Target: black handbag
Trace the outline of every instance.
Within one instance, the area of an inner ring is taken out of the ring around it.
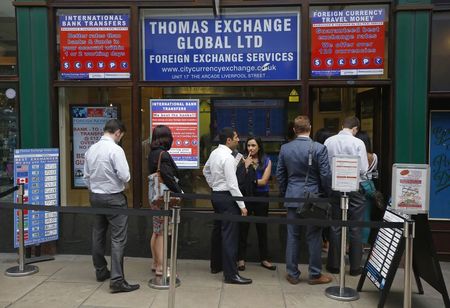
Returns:
[[[330,219],[331,215],[331,204],[327,201],[316,200],[314,201],[310,199],[323,198],[322,194],[318,193],[310,192],[306,191],[307,181],[308,183],[309,174],[312,163],[312,152],[313,142],[311,141],[310,147],[308,153],[308,167],[305,179],[304,190],[304,196],[305,200],[303,206],[299,206],[296,211],[296,212],[300,218],[311,219]]]

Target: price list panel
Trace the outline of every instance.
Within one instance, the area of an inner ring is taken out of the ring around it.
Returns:
[[[24,204],[30,204],[44,206],[59,206],[59,149],[17,149],[14,155],[14,180],[16,185],[24,184],[24,194],[23,198]],[[24,236],[25,246],[33,245],[58,239],[58,213],[41,211],[24,210]],[[15,210],[14,216],[14,226],[15,230],[14,243],[15,248],[19,247],[18,230],[18,210]],[[16,191],[14,199],[16,203],[20,203],[19,196]]]
[[[367,272],[367,276],[378,289],[382,290],[386,284],[386,280],[395,256],[399,249],[403,234],[403,229],[397,228],[381,228],[379,232],[366,265]],[[383,220],[386,222],[405,222],[408,216],[396,213],[386,210]]]

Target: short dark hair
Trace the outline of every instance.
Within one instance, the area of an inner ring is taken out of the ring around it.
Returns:
[[[322,128],[317,131],[316,132],[314,136],[314,141],[318,142],[319,143],[324,144],[325,140],[334,135],[335,134],[326,128]]]
[[[368,153],[372,153],[372,147],[371,143],[370,138],[367,132],[363,131],[358,131],[356,135],[354,136],[356,137],[363,141],[365,145],[366,149],[366,150]]]
[[[297,116],[294,121],[294,129],[296,134],[310,132],[311,128],[310,120],[308,116],[304,115],[299,115],[301,116]]]
[[[104,132],[107,132],[113,134],[118,130],[120,130],[120,132],[126,132],[125,126],[120,120],[116,119],[112,119],[107,121],[104,127]]]
[[[219,143],[222,144],[226,144],[226,142],[228,138],[233,139],[235,133],[237,133],[235,129],[231,127],[225,127],[221,129],[219,133]]]
[[[347,128],[352,129],[354,127],[358,127],[358,130],[360,126],[360,122],[358,118],[354,116],[350,116],[346,118],[345,118],[343,122],[343,128]]]
[[[157,125],[153,130],[151,138],[151,149],[161,148],[161,147],[165,150],[170,150],[171,146],[172,146],[173,138],[170,128],[164,125]]]

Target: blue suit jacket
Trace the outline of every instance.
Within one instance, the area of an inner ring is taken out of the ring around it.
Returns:
[[[304,193],[305,179],[308,168],[308,152],[310,148],[311,142],[313,142],[312,151],[312,165],[310,169],[308,180],[306,187],[306,191],[313,192],[322,192],[328,195],[331,191],[331,170],[329,164],[328,155],[326,147],[320,143],[314,142],[309,138],[303,137],[297,137],[297,138],[281,147],[277,165],[276,175],[279,185],[280,194],[287,198],[304,198]],[[296,202],[286,202],[284,207],[298,207],[300,204]]]

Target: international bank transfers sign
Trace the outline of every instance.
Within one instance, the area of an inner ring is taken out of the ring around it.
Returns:
[[[299,27],[300,19],[298,13],[287,12],[279,13],[266,14],[231,14],[217,18],[206,16],[177,16],[173,17],[149,16],[143,19],[144,73],[144,79],[150,81],[233,81],[278,80],[299,80]]]
[[[129,15],[125,14],[67,14],[59,17],[60,37],[60,61],[61,65],[60,70],[62,79],[99,79],[130,78],[129,29]]]
[[[151,132],[157,125],[165,125],[169,127],[173,136],[173,141],[172,146],[169,152],[173,158],[178,168],[183,169],[190,169],[199,168],[199,99],[150,99],[150,122]]]
[[[17,185],[23,184],[23,203],[42,206],[59,206],[59,149],[52,148],[46,149],[16,149],[14,152],[14,180]],[[25,246],[33,245],[58,239],[58,213],[54,212],[23,210],[24,224],[24,236]],[[14,209],[14,246],[16,249],[19,245],[18,232],[18,210]],[[14,199],[16,203],[20,203],[17,190],[14,195]]]
[[[318,8],[311,9],[310,15],[311,21],[311,76],[315,77],[328,76],[384,75],[385,35],[385,22],[386,10],[382,7],[377,8],[358,8],[338,10],[325,10]]]

